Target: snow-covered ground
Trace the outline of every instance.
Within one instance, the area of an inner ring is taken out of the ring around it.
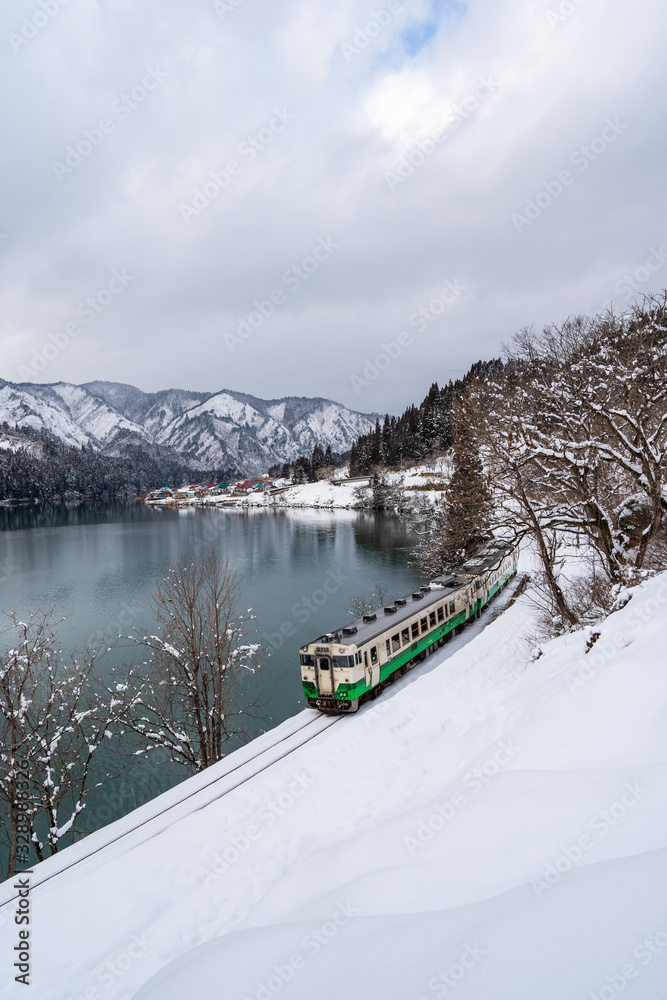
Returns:
[[[251,494],[238,500],[239,505],[263,508],[276,508],[305,507],[339,509],[354,509],[360,506],[359,490],[369,498],[372,491],[361,483],[334,484],[327,479],[316,482],[292,486],[277,494]],[[430,485],[443,486],[449,477],[447,459],[437,459],[434,463],[386,473],[387,484],[404,489],[408,498],[420,495],[430,498],[442,495],[434,490],[419,494],[414,488]],[[191,502],[213,506],[220,501],[218,496]],[[343,480],[348,477],[349,469],[337,470],[336,478]],[[289,485],[287,480],[276,480],[276,486],[281,487]]]
[[[526,595],[484,628],[485,617],[356,715],[333,721],[306,711],[226,760],[35,869],[30,900],[33,995],[43,1000],[233,1000],[352,998],[362,1000],[421,1000],[440,996],[460,1000],[665,1000],[667,985],[667,573],[636,589],[629,603],[606,620],[590,650],[591,631],[581,631],[543,645],[539,659],[531,659],[531,608]],[[15,900],[2,907],[1,952],[7,970],[16,938]],[[29,995],[4,974],[1,998]],[[293,747],[297,748],[242,784],[242,776]],[[55,874],[95,848],[96,852],[61,875]],[[0,901],[13,896],[10,882],[0,887]]]
[[[326,479],[315,483],[308,483],[292,487],[274,496],[266,495],[250,495],[244,503],[254,507],[310,507],[317,508],[350,509],[360,506],[355,487],[351,485],[334,485]]]

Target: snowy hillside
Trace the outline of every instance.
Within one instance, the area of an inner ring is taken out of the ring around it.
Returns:
[[[51,385],[10,383],[0,380],[0,423],[47,430],[66,443],[80,447],[84,445],[118,455],[118,441],[145,442],[171,448],[191,465],[201,468],[224,467],[248,474],[263,473],[271,464],[293,461],[301,455],[309,455],[316,443],[335,452],[346,452],[358,436],[374,426],[375,416],[358,413],[330,400],[289,397],[281,400],[264,401],[242,393],[223,391],[214,394],[169,390],[156,393],[145,393],[133,386],[118,383],[92,382],[82,386],[60,383]]]
[[[32,883],[34,993],[42,1000],[183,1000],[242,1000],[358,998],[365,1000],[406,1000],[454,996],[459,1000],[611,1000],[618,995],[636,1000],[663,1000],[667,981],[667,673],[663,654],[667,632],[667,573],[636,589],[630,602],[598,628],[598,638],[583,630],[546,644],[536,660],[523,637],[532,629],[527,596],[485,627],[499,605],[356,716],[328,719],[307,710],[219,764],[34,869]],[[0,889],[2,949],[6,957],[15,943],[15,892],[7,882]],[[5,978],[2,999],[24,994]]]

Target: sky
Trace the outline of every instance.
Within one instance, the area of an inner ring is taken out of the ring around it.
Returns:
[[[664,55],[667,9],[659,0],[427,0],[280,0],[67,0],[5,0],[0,13],[1,160],[0,243],[0,377],[12,381],[121,381],[152,391],[170,387],[207,391],[229,388],[263,397],[324,396],[365,412],[399,412],[422,399],[432,382],[457,378],[477,359],[494,357],[516,330],[614,306],[622,310],[637,296],[667,287],[666,76]]]

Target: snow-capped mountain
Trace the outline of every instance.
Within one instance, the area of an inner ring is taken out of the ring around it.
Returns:
[[[48,385],[27,383],[16,384],[0,380],[0,423],[40,430],[45,429],[69,445],[90,447],[110,455],[124,455],[128,446],[144,443],[170,449],[193,467],[234,469],[249,474],[261,473],[276,462],[290,461],[310,453],[316,443],[340,453],[349,449],[354,440],[374,426],[375,416],[352,411],[335,402],[319,398],[290,397],[269,401],[225,389],[214,394],[173,389],[148,394],[131,385],[97,381],[78,386],[63,382]]]

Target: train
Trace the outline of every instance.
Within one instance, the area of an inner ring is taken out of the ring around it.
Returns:
[[[303,690],[308,706],[327,714],[354,713],[367,700],[376,698],[387,685],[402,675],[447,641],[471,620],[480,616],[482,610],[517,573],[518,545],[507,541],[494,540],[487,543],[452,574],[437,578],[409,595],[319,637],[300,648],[300,661]]]

